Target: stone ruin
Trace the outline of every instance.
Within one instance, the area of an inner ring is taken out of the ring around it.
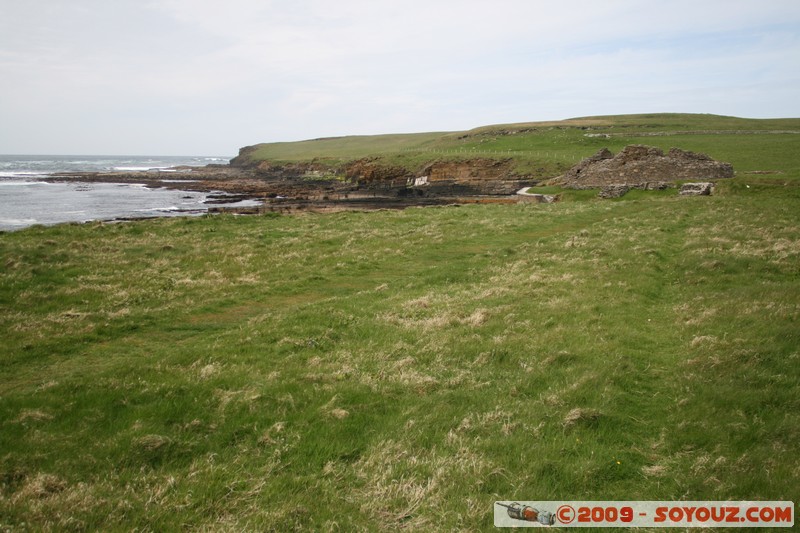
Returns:
[[[615,156],[605,147],[593,156],[583,160],[557,179],[556,182],[563,187],[577,189],[602,188],[621,185],[630,188],[653,189],[664,188],[671,182],[688,180],[695,181],[706,181],[734,177],[733,165],[715,160],[707,155],[673,148],[666,154],[659,148],[642,145],[628,145]]]
[[[678,194],[686,196],[704,196],[712,194],[714,187],[713,183],[707,182],[702,182],[698,183],[683,183]]]

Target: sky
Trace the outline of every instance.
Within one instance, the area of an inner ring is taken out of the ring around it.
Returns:
[[[233,156],[244,145],[342,135],[462,130],[485,125],[613,114],[665,112],[710,113],[755,118],[800,117],[800,0],[785,0],[375,0],[0,0],[0,154],[201,155]]]

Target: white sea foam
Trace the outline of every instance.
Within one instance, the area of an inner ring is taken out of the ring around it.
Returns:
[[[44,155],[40,156],[30,155],[0,155],[0,177],[11,177],[45,175],[64,172],[149,171],[168,172],[179,166],[199,167],[211,163],[227,163],[228,159],[216,156],[94,156],[90,155],[62,156]]]
[[[136,212],[144,213],[153,212],[151,213],[166,212],[175,212],[181,210],[176,206],[171,206],[167,207],[158,207],[154,208],[136,209]]]
[[[170,188],[148,186],[143,183],[134,184],[94,183],[66,183],[55,181],[42,181],[35,175],[47,174],[43,172],[34,175],[6,177],[0,180],[0,231],[16,231],[35,224],[47,225],[68,222],[81,222],[89,220],[113,220],[119,218],[163,217],[174,216],[192,216],[208,211],[208,207],[202,203],[209,193],[178,190]],[[0,167],[3,172],[13,174],[40,170],[27,168],[12,169]],[[0,155],[0,166],[4,161]]]
[[[46,176],[50,173],[39,171],[0,171],[0,178],[38,177]]]
[[[30,187],[33,186],[45,186],[52,185],[51,183],[42,181],[36,181],[13,179],[2,179],[0,182],[0,186]]]
[[[37,220],[32,218],[24,219],[0,218],[0,228],[5,227],[24,227],[36,224]]]
[[[118,171],[137,171],[144,172],[154,170],[165,171],[163,170],[171,167],[166,166],[114,166],[111,170]]]

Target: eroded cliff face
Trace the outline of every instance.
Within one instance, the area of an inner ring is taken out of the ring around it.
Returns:
[[[368,157],[344,163],[330,163],[317,160],[293,163],[278,163],[266,160],[253,160],[252,155],[258,148],[254,146],[241,148],[239,156],[231,161],[231,166],[253,174],[254,178],[283,184],[295,188],[303,186],[312,187],[315,180],[337,180],[339,189],[345,188],[367,190],[393,191],[402,196],[411,194],[419,196],[452,195],[500,195],[513,194],[522,187],[534,185],[539,181],[527,176],[519,176],[514,173],[514,161],[510,159],[475,158],[463,159],[439,159],[425,163],[416,169],[391,163],[380,157]]]
[[[691,180],[707,181],[734,177],[733,165],[715,160],[707,155],[673,148],[666,154],[659,148],[642,145],[629,145],[616,155],[604,148],[590,158],[585,159],[554,181],[562,187],[579,189],[601,187],[614,184],[622,184],[632,186],[645,186],[652,183]]]
[[[535,185],[537,181],[525,176],[518,176],[513,171],[513,161],[509,159],[472,158],[465,160],[440,160],[429,163],[421,170],[413,185],[417,187],[427,187],[431,192],[488,195],[504,195],[513,194],[522,187]]]
[[[321,177],[332,172],[328,166],[315,162],[285,163],[279,164],[269,161],[259,161],[253,168],[259,176],[268,178],[287,179],[301,178],[306,179],[314,177]]]
[[[247,168],[254,167],[257,163],[252,159],[252,155],[258,150],[258,145],[248,146],[240,148],[237,156],[230,160],[229,164],[234,167],[243,168]]]
[[[406,189],[411,187],[417,194],[428,195],[468,194],[486,195],[511,194],[523,186],[535,184],[535,181],[523,176],[518,176],[513,173],[513,161],[509,159],[500,160],[487,158],[475,158],[460,160],[439,160],[428,162],[416,171],[382,162],[379,158],[365,158],[348,164],[345,168],[345,175],[347,179],[362,186],[369,187]]]
[[[501,160],[484,158],[475,158],[467,160],[459,160],[451,161],[445,160],[435,161],[428,164],[420,171],[420,175],[428,176],[428,182],[452,181],[462,183],[482,182],[489,180],[507,179],[511,177],[512,163],[510,159]]]
[[[384,162],[379,158],[363,158],[346,164],[344,170],[345,179],[363,184],[391,183],[392,182],[405,183],[407,179],[414,175],[410,170],[400,166],[388,164]]]

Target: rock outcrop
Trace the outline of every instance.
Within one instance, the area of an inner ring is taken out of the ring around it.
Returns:
[[[507,195],[514,194],[520,187],[536,185],[536,181],[528,178],[515,175],[513,171],[513,161],[508,159],[472,158],[464,160],[438,160],[429,163],[418,172],[419,176],[408,184],[414,187],[426,187],[434,194],[467,194],[490,195]]]
[[[734,177],[733,165],[715,160],[707,155],[673,148],[666,154],[659,148],[642,145],[629,145],[615,156],[606,147],[591,157],[583,160],[557,179],[557,183],[566,188],[582,189],[603,187],[611,185],[625,185],[638,188],[648,188],[649,184],[687,180],[712,180]]]
[[[405,168],[400,166],[387,164],[377,157],[359,159],[346,164],[344,171],[346,179],[363,184],[371,184],[377,182],[396,182],[404,185],[407,179],[412,177],[412,173]]]
[[[393,189],[401,196],[496,195],[511,195],[521,187],[535,185],[537,181],[514,174],[512,159],[475,158],[465,159],[440,159],[429,162],[414,172],[404,167],[388,164],[380,158],[365,158],[345,164],[344,174],[347,181],[356,184],[361,188],[386,190]]]
[[[630,190],[630,186],[623,184],[616,184],[612,185],[608,185],[603,187],[598,194],[599,197],[605,199],[610,199],[619,198],[625,195]]]
[[[562,195],[552,195],[533,193],[517,193],[518,197],[517,201],[520,203],[554,203],[559,201]]]
[[[258,162],[252,158],[258,149],[258,145],[254,145],[252,146],[247,146],[240,148],[238,155],[229,161],[231,167],[245,168],[250,168],[257,165]]]
[[[679,194],[682,195],[696,196],[711,195],[713,190],[713,183],[707,182],[702,182],[698,183],[684,183],[681,187]]]

